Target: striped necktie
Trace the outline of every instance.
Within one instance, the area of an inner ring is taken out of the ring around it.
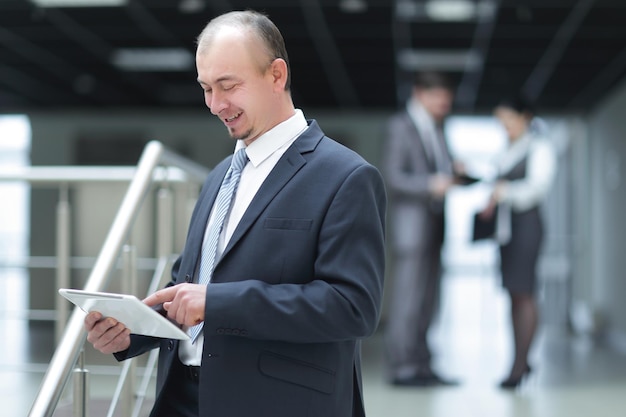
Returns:
[[[224,226],[224,221],[230,210],[232,199],[236,191],[242,171],[248,160],[244,147],[234,155],[231,165],[226,174],[221,185],[214,204],[214,220],[211,226],[207,232],[203,243],[198,283],[202,285],[207,285],[210,281],[216,261],[217,249],[220,234]],[[200,324],[190,327],[190,335],[192,342],[195,342],[204,324]]]

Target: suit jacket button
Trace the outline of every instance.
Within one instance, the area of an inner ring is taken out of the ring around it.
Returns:
[[[224,329],[222,328],[218,328],[216,331],[216,333],[220,335],[224,334]]]
[[[245,336],[249,333],[245,330],[241,330],[240,333],[241,336]]]
[[[232,331],[232,335],[238,335],[240,334],[240,330],[238,329],[233,329]]]
[[[170,351],[172,351],[174,347],[174,343],[173,340],[169,340],[168,343],[167,349]]]
[[[186,274],[185,276],[185,280],[187,283],[191,283],[192,282],[192,278],[190,274]]]

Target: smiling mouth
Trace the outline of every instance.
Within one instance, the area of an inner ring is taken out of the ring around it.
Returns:
[[[225,123],[229,123],[237,119],[242,113],[239,113],[229,118],[226,118],[224,119]]]

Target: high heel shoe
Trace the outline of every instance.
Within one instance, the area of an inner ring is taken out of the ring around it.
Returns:
[[[531,367],[528,365],[526,365],[526,369],[521,373],[523,374],[516,376],[510,376],[499,384],[500,388],[507,389],[512,389],[516,388],[521,385],[525,378],[529,375],[531,371]]]

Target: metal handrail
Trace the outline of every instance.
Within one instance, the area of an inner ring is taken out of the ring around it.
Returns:
[[[151,141],[146,146],[142,154],[128,189],[120,206],[84,288],[88,291],[102,291],[106,285],[125,241],[143,201],[149,191],[159,165],[172,165],[184,170],[191,180],[202,182],[208,173],[207,169],[168,150],[159,142]],[[86,337],[83,325],[84,314],[80,309],[75,308],[66,326],[62,337],[53,356],[31,409],[28,417],[51,417],[78,358]],[[65,172],[67,181],[84,181],[71,168]],[[48,179],[31,177],[29,181],[46,183]],[[18,180],[24,178],[16,175],[12,178]],[[163,179],[168,179],[168,175],[164,175]]]
[[[24,181],[33,185],[58,187],[59,184],[98,183],[111,183],[115,182],[126,183],[134,179],[140,167],[118,166],[30,166],[28,167],[0,167],[0,181]],[[202,182],[206,177],[207,169],[192,161],[184,159],[163,148],[163,156],[171,166],[167,167],[154,167],[153,182],[166,180],[170,182],[185,182],[189,181]],[[160,142],[151,142],[146,145],[146,150],[150,146]]]

